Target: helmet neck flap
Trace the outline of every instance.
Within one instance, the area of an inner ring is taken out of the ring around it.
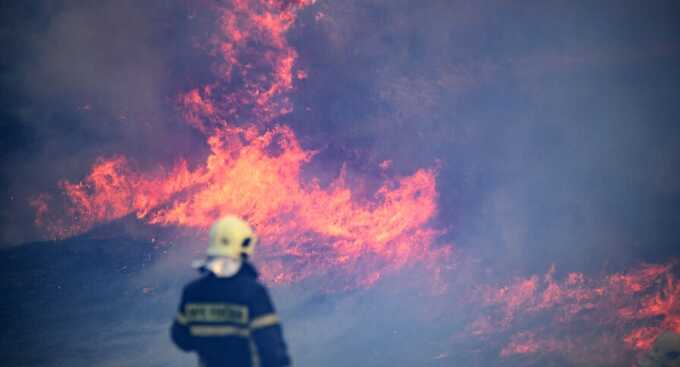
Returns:
[[[193,266],[201,271],[209,271],[217,277],[220,278],[228,278],[233,276],[238,273],[242,266],[243,262],[242,260],[231,257],[220,256],[218,257],[209,257],[204,260],[200,260],[194,263]]]

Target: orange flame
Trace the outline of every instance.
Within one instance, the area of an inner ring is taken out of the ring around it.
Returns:
[[[575,348],[569,339],[560,339],[559,331],[568,329],[570,325],[581,323],[591,329],[607,330],[619,333],[619,340],[633,349],[645,350],[650,348],[655,338],[666,330],[680,331],[680,287],[675,273],[676,263],[662,265],[646,265],[627,273],[617,273],[600,278],[589,279],[582,273],[570,273],[561,282],[554,279],[554,266],[542,279],[536,276],[524,279],[517,279],[509,285],[498,287],[485,286],[478,289],[478,297],[489,313],[472,324],[472,332],[477,335],[490,335],[511,331],[514,335],[501,352],[501,356],[562,350],[559,346],[570,345]],[[523,330],[522,324],[531,323],[531,319],[540,319],[542,327],[531,331]]]
[[[280,1],[268,0],[236,0],[226,7],[215,9],[220,15],[218,21],[219,31],[210,37],[207,46],[208,52],[219,60],[215,67],[218,78],[213,82],[190,91],[180,97],[180,104],[183,108],[186,121],[201,131],[209,133],[212,128],[223,126],[225,122],[231,122],[265,124],[280,116],[292,111],[292,105],[286,93],[293,89],[294,69],[298,53],[287,43],[286,34],[297,18],[297,12],[307,6],[313,4],[315,0]],[[306,75],[303,70],[298,70],[295,75]]]
[[[285,93],[293,87],[293,67],[297,54],[287,44],[285,33],[295,20],[297,10],[313,1],[290,2],[286,5],[271,1],[238,0],[231,7],[221,9],[220,32],[211,39],[212,51],[221,57],[217,69],[221,79],[183,94],[179,100],[187,121],[206,134],[210,153],[203,163],[191,170],[184,160],[167,170],[143,172],[133,169],[125,157],[100,158],[85,179],[76,183],[65,181],[59,183],[67,199],[66,218],[50,210],[50,200],[45,196],[36,197],[33,203],[37,210],[37,222],[56,237],[65,237],[86,231],[95,225],[131,214],[149,223],[204,230],[219,216],[234,212],[245,217],[255,225],[263,241],[262,255],[267,261],[263,276],[273,282],[293,282],[334,269],[346,274],[358,274],[357,284],[367,286],[379,280],[384,273],[433,256],[432,244],[439,231],[427,226],[436,212],[436,172],[432,169],[420,169],[411,176],[386,180],[370,199],[359,198],[346,181],[344,170],[329,187],[322,187],[318,179],[302,177],[302,167],[314,157],[314,152],[303,149],[291,128],[272,124],[272,119],[291,110]],[[245,117],[253,119],[254,123],[237,126],[227,122]],[[233,85],[232,79],[242,80],[242,85]],[[260,58],[251,57],[257,50]]]
[[[237,213],[252,222],[262,237],[263,276],[271,282],[290,283],[325,274],[357,275],[349,280],[349,286],[370,286],[386,275],[416,263],[429,263],[448,254],[448,248],[435,248],[434,241],[441,232],[430,225],[437,211],[436,169],[420,169],[410,176],[386,179],[371,197],[360,196],[347,181],[344,169],[330,185],[322,186],[319,179],[302,172],[315,153],[302,147],[294,131],[275,122],[294,108],[288,96],[295,82],[309,77],[307,70],[296,69],[297,52],[287,43],[286,34],[297,20],[298,12],[315,1],[236,0],[214,10],[218,13],[218,31],[202,46],[215,60],[216,80],[182,93],[177,100],[184,119],[205,135],[210,152],[200,164],[190,168],[186,160],[152,172],[134,169],[134,163],[122,156],[97,159],[89,174],[79,182],[60,181],[66,204],[62,207],[45,193],[30,200],[36,211],[36,223],[52,237],[62,238],[85,232],[97,224],[132,215],[148,223],[180,227],[203,232],[215,218],[228,213]],[[550,330],[562,330],[577,322],[619,332],[619,341],[634,349],[646,349],[662,329],[680,331],[680,286],[673,272],[675,265],[647,265],[635,271],[591,279],[577,272],[556,281],[553,268],[544,276],[518,279],[504,286],[480,286],[474,295],[485,312],[466,330],[477,337],[509,333],[509,342],[499,351],[503,357],[576,348],[573,342]],[[539,319],[548,326],[524,330],[527,321]],[[392,163],[385,160],[378,168],[386,172]]]

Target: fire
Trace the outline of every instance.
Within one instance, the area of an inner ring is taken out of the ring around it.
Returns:
[[[619,343],[633,350],[645,350],[650,348],[655,338],[666,329],[680,332],[680,287],[678,283],[676,262],[663,265],[646,264],[635,270],[624,273],[617,273],[597,278],[589,278],[581,273],[570,273],[562,280],[555,280],[555,267],[542,277],[535,276],[516,280],[502,287],[484,286],[477,288],[476,297],[485,309],[485,315],[472,323],[470,332],[481,337],[510,333],[510,340],[501,350],[501,356],[536,353],[565,352],[588,348],[584,345],[575,345],[574,335],[590,330],[606,330],[615,334]],[[534,325],[530,330],[526,330],[526,325]],[[560,334],[571,329],[569,335]]]
[[[294,70],[298,52],[287,43],[286,33],[294,23],[300,10],[313,4],[315,0],[280,1],[270,0],[237,0],[214,10],[218,13],[218,32],[212,35],[205,46],[210,54],[217,59],[215,67],[217,78],[209,84],[193,89],[180,97],[180,103],[187,121],[201,131],[208,133],[214,128],[223,126],[225,122],[242,123],[268,124],[278,117],[292,111],[293,107],[286,93],[293,89],[293,75],[298,75],[301,80],[307,73],[303,70]]]
[[[442,231],[431,225],[437,213],[437,169],[424,167],[405,177],[391,177],[378,184],[378,189],[366,195],[349,182],[345,167],[329,185],[303,170],[317,153],[304,148],[293,130],[276,120],[294,110],[290,97],[296,82],[310,77],[309,71],[297,67],[298,52],[289,45],[285,35],[294,25],[300,11],[313,4],[315,0],[235,0],[215,7],[217,32],[198,46],[213,58],[215,79],[177,95],[178,109],[185,121],[203,134],[210,153],[193,166],[184,160],[149,171],[137,169],[133,160],[122,155],[97,158],[87,176],[77,182],[61,181],[58,185],[64,195],[55,198],[43,193],[30,200],[36,211],[36,224],[54,239],[81,234],[99,224],[132,215],[145,223],[187,229],[200,236],[217,217],[234,212],[253,223],[262,239],[260,250],[264,278],[275,283],[297,282],[321,275],[345,281],[341,287],[369,287],[388,275],[414,264],[436,265],[450,253],[451,246],[439,247],[434,244]],[[680,290],[675,262],[663,265],[645,265],[636,270],[593,278],[575,272],[557,280],[554,268],[544,275],[513,280],[505,285],[480,285],[466,298],[475,304],[477,317],[466,327],[466,336],[485,339],[496,337],[505,341],[498,349],[500,357],[583,350],[584,346],[571,338],[592,329],[613,331],[614,339],[590,333],[581,340],[599,339],[634,350],[647,349],[662,330],[680,331]],[[385,177],[393,162],[386,160],[375,166]],[[441,268],[434,268],[432,278],[439,279]],[[317,22],[327,15],[318,11]]]
[[[547,339],[539,339],[535,332],[529,331],[524,332],[520,332],[512,336],[510,342],[501,350],[500,355],[503,357],[508,357],[517,354],[527,354],[541,352],[555,352],[564,349],[565,345],[559,341],[551,338]]]
[[[437,212],[436,173],[434,169],[419,169],[412,176],[387,179],[371,197],[358,196],[347,181],[344,169],[330,185],[322,186],[318,179],[303,174],[303,166],[313,158],[315,152],[304,149],[290,127],[274,123],[274,118],[292,109],[285,93],[293,88],[293,71],[297,53],[286,43],[285,34],[294,21],[298,10],[313,2],[301,1],[285,4],[269,1],[250,1],[240,0],[221,10],[219,21],[220,32],[210,39],[211,51],[219,56],[218,80],[180,95],[179,102],[187,121],[205,134],[210,153],[196,168],[191,169],[185,160],[168,168],[150,172],[136,170],[126,157],[99,158],[88,176],[79,182],[62,181],[59,185],[66,197],[65,214],[53,210],[54,201],[44,195],[35,198],[32,203],[37,210],[37,223],[55,237],[65,237],[84,232],[96,225],[130,215],[149,223],[194,229],[201,234],[218,216],[236,212],[254,224],[263,240],[261,255],[267,263],[263,274],[268,280],[281,283],[299,281],[316,274],[334,272],[359,275],[354,281],[357,285],[368,286],[379,280],[385,272],[397,270],[408,264],[429,259],[446,250],[435,251],[431,246],[439,232],[428,225]],[[237,125],[244,117],[253,121]],[[257,50],[259,59],[252,56]]]
[[[258,229],[265,247],[264,256],[273,259],[289,256],[297,260],[287,262],[286,271],[279,274],[267,274],[270,279],[285,282],[302,279],[329,266],[337,266],[349,273],[366,257],[377,256],[372,266],[398,268],[415,259],[424,259],[438,231],[426,226],[436,212],[436,191],[435,172],[430,169],[419,170],[411,176],[384,182],[371,199],[357,199],[341,174],[329,187],[322,187],[316,179],[306,180],[301,173],[302,166],[312,158],[313,153],[302,148],[293,132],[285,126],[277,126],[262,133],[256,128],[225,127],[207,140],[212,152],[196,170],[190,170],[182,161],[167,172],[148,173],[134,171],[123,156],[102,160],[94,166],[89,176],[79,183],[62,182],[61,186],[69,200],[67,212],[72,221],[68,225],[60,215],[47,216],[47,208],[38,212],[39,223],[48,223],[58,231],[52,235],[67,236],[82,232],[97,224],[132,214],[149,223],[185,227],[203,231],[219,216],[228,213],[237,213],[249,219]],[[361,281],[369,284],[377,280],[380,274],[370,274]],[[46,208],[47,202],[38,198],[39,208]],[[320,267],[319,261],[328,263]]]

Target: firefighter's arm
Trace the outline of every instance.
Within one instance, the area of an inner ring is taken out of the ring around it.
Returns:
[[[184,291],[182,297],[178,310],[178,312],[173,322],[171,329],[171,338],[177,347],[187,352],[195,349],[193,345],[193,337],[190,333],[189,328],[188,321],[185,315],[186,291]]]
[[[282,329],[268,293],[264,287],[259,286],[257,290],[250,306],[251,318],[249,328],[259,356],[262,367],[281,367],[290,366],[290,361],[283,335]]]

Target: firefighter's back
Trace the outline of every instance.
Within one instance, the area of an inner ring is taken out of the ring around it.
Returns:
[[[261,286],[253,279],[243,275],[227,278],[219,278],[208,274],[189,284],[186,288],[186,294],[185,315],[189,324],[189,333],[197,339],[196,350],[203,365],[208,367],[227,366],[253,366],[255,355],[248,331],[249,315],[249,306],[256,288]]]
[[[177,315],[171,329],[172,340],[181,350],[197,353],[202,366],[209,367],[251,367],[284,367],[290,365],[290,360],[279,321],[266,288],[257,281],[257,271],[247,260],[256,242],[256,237],[251,228],[241,219],[229,216],[218,220],[210,230],[210,245],[206,251],[208,258],[198,263],[198,269],[205,274],[184,288]]]

